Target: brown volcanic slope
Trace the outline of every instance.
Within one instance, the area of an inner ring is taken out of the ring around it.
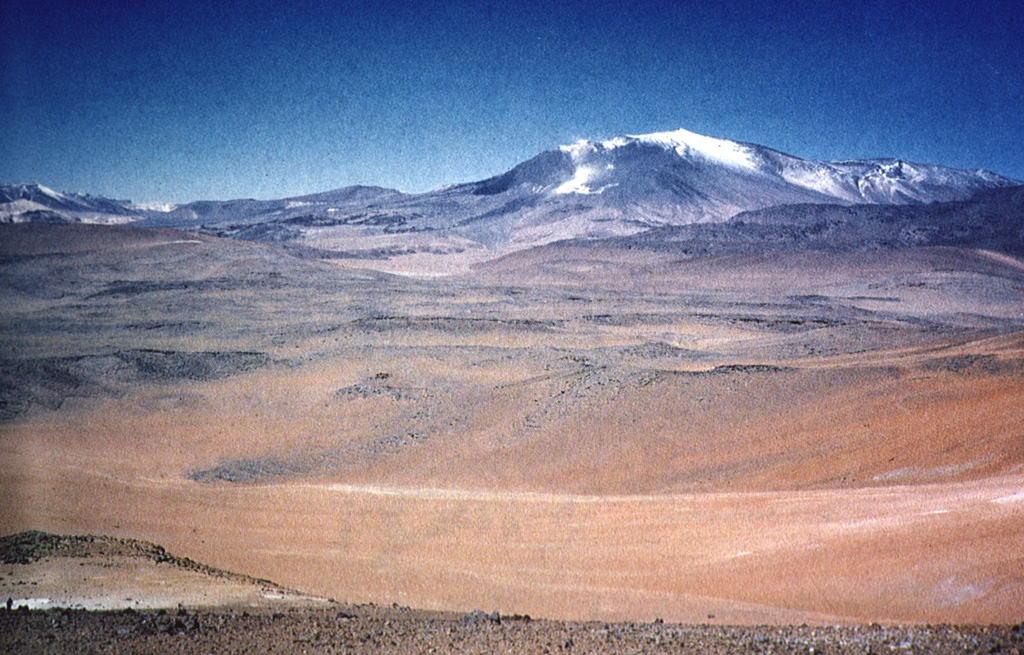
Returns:
[[[271,247],[168,232],[82,226],[9,226],[0,236],[2,302],[0,328],[0,523],[9,530],[34,529],[143,538],[202,562],[350,602],[395,602],[431,609],[488,609],[550,617],[736,622],[1016,621],[1024,610],[1024,263],[1002,255],[957,249],[691,260],[643,251],[550,246],[492,262],[465,278],[417,279],[340,268],[293,258]]]

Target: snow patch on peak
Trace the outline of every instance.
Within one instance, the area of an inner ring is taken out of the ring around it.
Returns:
[[[617,137],[604,143],[605,147],[612,148],[619,147],[636,142],[658,146],[675,151],[679,156],[687,158],[695,157],[718,164],[738,169],[754,170],[758,168],[758,160],[754,151],[751,147],[733,141],[701,135],[684,129],[623,137]]]
[[[679,129],[679,130],[636,136],[639,141],[674,149],[680,156],[687,157],[696,156],[716,163],[735,168],[752,170],[758,168],[758,163],[751,148],[732,141],[714,138]]]
[[[600,175],[600,171],[597,167],[580,165],[576,168],[573,177],[571,178],[554,189],[553,193],[557,195],[562,195],[572,193],[589,195],[590,194],[599,194],[611,187],[616,186],[617,183],[608,184],[597,188],[593,188],[588,185],[596,179]],[[603,168],[607,171],[614,170],[614,165],[608,164]]]
[[[568,154],[572,157],[573,161],[578,161],[586,155],[596,153],[603,144],[585,139],[581,139],[570,145],[564,145],[557,147],[560,151]]]
[[[592,168],[587,166],[580,166],[576,168],[573,177],[560,185],[554,190],[555,194],[560,195],[572,193],[589,193],[590,189],[586,185],[594,176],[596,171]]]
[[[659,146],[667,150],[673,150],[680,156],[686,158],[697,158],[717,164],[740,169],[753,170],[758,168],[759,162],[755,150],[750,146],[727,140],[702,135],[683,129],[639,135],[625,135],[602,141],[593,141],[582,139],[570,145],[559,146],[558,150],[570,155],[574,162],[582,160],[602,151],[610,151],[637,143]]]
[[[49,197],[58,200],[62,200],[67,199],[65,195],[41,184],[35,184],[36,187],[40,192]]]
[[[152,202],[142,202],[140,203],[130,203],[128,206],[129,209],[144,211],[151,211],[164,213],[168,213],[175,210],[178,206],[178,205],[170,203]]]

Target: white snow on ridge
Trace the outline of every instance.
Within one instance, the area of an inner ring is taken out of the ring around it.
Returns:
[[[752,148],[736,142],[697,134],[683,129],[640,135],[619,136],[605,141],[591,141],[582,139],[573,144],[559,146],[559,150],[570,154],[575,161],[587,155],[595,154],[601,150],[613,150],[635,143],[641,143],[655,145],[672,150],[682,157],[697,157],[717,164],[744,169],[757,169],[758,164]]]
[[[145,211],[153,211],[165,213],[168,213],[176,209],[178,205],[170,203],[150,202],[148,203],[131,203],[129,206],[130,209]]]
[[[572,144],[559,146],[558,149],[563,152],[570,154],[575,162],[582,157],[584,153],[591,152],[596,152],[597,147],[597,143],[585,139],[581,139]]]
[[[130,216],[95,213],[90,213],[88,214],[79,214],[78,217],[82,223],[106,225],[122,225],[132,223],[136,221],[138,217]]]
[[[18,217],[23,214],[36,211],[49,211],[49,208],[39,203],[28,200],[17,200],[7,203],[0,203],[0,221],[9,222],[20,222]]]
[[[593,194],[599,194],[611,187],[616,186],[616,183],[608,184],[595,189],[587,185],[594,181],[600,172],[592,166],[581,165],[576,168],[573,178],[563,183],[553,190],[553,194],[562,195],[572,193],[588,195]],[[606,172],[615,168],[609,163],[605,168]]]
[[[628,137],[643,143],[648,143],[674,149],[680,156],[686,157],[695,155],[712,162],[735,168],[753,170],[758,168],[758,163],[751,148],[736,142],[697,134],[683,129],[673,131],[663,132]],[[616,143],[615,139],[607,143]]]
[[[861,195],[857,190],[856,185],[845,179],[842,173],[826,166],[812,168],[792,167],[783,169],[780,176],[787,182],[796,186],[847,202],[853,203],[861,201]]]
[[[740,174],[745,179],[733,178],[739,195],[749,194],[754,179],[762,179],[774,188],[787,185],[795,192],[809,193],[805,200],[847,204],[925,202],[936,198],[934,186],[948,187],[939,197],[946,199],[959,195],[965,197],[984,184],[976,174],[937,166],[918,165],[895,158],[828,162],[803,159],[755,145],[701,135],[682,129],[647,134],[618,136],[604,141],[579,140],[575,144],[559,146],[560,151],[569,155],[574,165],[573,176],[548,191],[556,195],[573,194],[597,194],[645,171],[634,171],[628,166],[622,171],[613,174],[606,171],[619,157],[615,151],[637,145],[655,146],[700,168],[718,171],[714,174],[724,180],[731,174],[723,169]]]
[[[63,200],[67,197],[63,194],[53,190],[41,184],[34,185],[45,195],[57,200]]]
[[[559,195],[573,193],[589,194],[591,191],[586,185],[594,176],[595,172],[593,168],[585,166],[579,166],[576,169],[573,177],[556,188],[554,193]]]
[[[806,160],[761,146],[701,135],[682,129],[672,131],[620,136],[601,141],[581,140],[558,149],[570,155],[577,168],[572,179],[563,182],[553,191],[557,194],[577,193],[588,194],[597,193],[629,178],[633,171],[624,170],[608,176],[602,169],[602,162],[619,159],[613,151],[640,144],[658,147],[714,174],[723,180],[730,175],[724,168],[737,173],[745,179],[730,178],[740,196],[749,194],[755,179],[762,179],[775,189],[790,187],[789,202],[804,192],[806,201],[848,204],[899,204],[940,200],[966,199],[982,188],[1007,185],[1014,182],[987,171],[967,171],[936,165],[915,164],[898,158],[826,161]],[[640,176],[648,171],[637,170]]]

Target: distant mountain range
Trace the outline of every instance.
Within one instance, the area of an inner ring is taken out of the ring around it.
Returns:
[[[39,184],[9,184],[0,186],[0,223],[37,222],[61,223],[66,222],[121,223],[137,221],[145,216],[145,210],[134,206],[128,201],[107,199],[103,197],[89,195],[58,192]]]
[[[545,151],[499,176],[419,194],[405,194],[392,189],[358,186],[282,200],[201,201],[178,206],[144,206],[87,195],[58,193],[39,185],[0,186],[0,222],[43,221],[134,222],[142,226],[174,227],[236,238],[283,242],[304,251],[334,256],[377,259],[421,253],[469,253],[477,260],[560,240],[635,237],[648,241],[657,235],[678,237],[673,228],[728,221],[741,213],[793,205],[805,208],[764,214],[760,218],[800,215],[805,223],[813,205],[848,207],[863,205],[923,207],[936,202],[964,202],[981,192],[1023,184],[984,170],[970,171],[889,159],[824,162],[801,159],[761,146],[677,131],[582,142]]]

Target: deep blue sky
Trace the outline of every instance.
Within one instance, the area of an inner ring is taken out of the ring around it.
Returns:
[[[904,2],[898,0],[843,2],[643,2],[383,2],[148,2],[136,0],[0,0],[0,182],[39,182],[61,190],[147,201],[284,197],[362,183],[416,192],[498,174],[542,150],[583,138],[599,139],[682,127],[705,134],[767,145],[805,158],[826,159],[890,156],[967,168],[983,168],[1024,180],[1024,2]]]

